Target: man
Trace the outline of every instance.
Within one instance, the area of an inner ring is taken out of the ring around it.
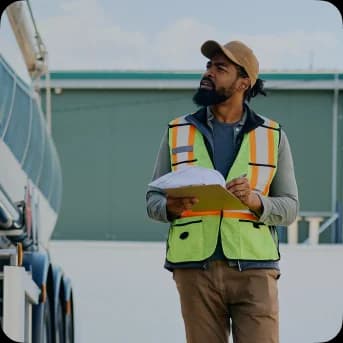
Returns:
[[[191,211],[197,199],[191,197],[179,198],[169,198],[159,189],[149,188],[147,194],[147,210],[150,217],[156,220],[171,223],[167,245],[166,268],[173,271],[173,275],[179,294],[188,343],[223,343],[227,341],[231,330],[235,343],[274,343],[279,341],[277,280],[280,276],[278,263],[279,255],[275,225],[287,226],[296,218],[298,207],[297,189],[289,144],[285,133],[276,122],[255,113],[246,102],[258,94],[265,94],[262,80],[258,79],[259,65],[253,51],[240,41],[232,41],[223,46],[214,41],[206,41],[201,48],[202,55],[210,59],[193,101],[202,108],[195,113],[180,117],[172,121],[162,141],[154,171],[153,180],[171,171],[194,165],[219,170],[227,181],[227,188],[249,209],[237,211],[228,210],[200,212]]]

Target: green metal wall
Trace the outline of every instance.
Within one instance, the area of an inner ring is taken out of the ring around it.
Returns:
[[[145,206],[145,192],[152,173],[155,158],[162,135],[169,120],[174,117],[195,110],[191,100],[193,92],[188,90],[175,91],[171,90],[64,90],[61,94],[53,96],[53,134],[62,164],[64,188],[61,212],[54,235],[54,239],[121,240],[140,240],[155,241],[164,240],[167,234],[167,225],[156,223],[147,218]],[[252,106],[257,112],[275,119],[282,124],[288,135],[293,153],[302,211],[329,211],[331,207],[331,152],[333,91],[296,90],[298,91],[271,90],[267,98],[259,97],[252,102]],[[339,187],[338,192],[341,203],[343,198],[342,179],[343,162],[341,157],[343,144],[342,135],[342,120],[340,116],[339,157]],[[341,96],[339,109],[342,116],[343,100]]]
[[[254,107],[259,113],[268,115],[274,118],[282,125],[288,136],[292,151],[295,167],[297,181],[299,189],[299,195],[302,211],[330,211],[331,209],[332,139],[332,113],[333,91],[287,91],[270,91],[267,98],[257,98]]]

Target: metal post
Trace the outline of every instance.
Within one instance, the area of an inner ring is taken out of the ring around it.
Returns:
[[[298,223],[301,219],[300,215],[299,217],[298,215],[296,219],[291,225],[288,226],[287,233],[287,238],[288,244],[293,245],[297,244],[298,242]]]
[[[323,221],[323,217],[307,217],[306,219],[309,223],[309,234],[308,241],[310,245],[317,245],[319,242],[319,232],[320,222]]]
[[[332,193],[331,208],[333,214],[336,210],[337,194],[337,156],[338,134],[338,113],[339,91],[339,74],[335,73],[334,93],[333,100],[332,133]]]
[[[337,199],[337,166],[338,132],[338,114],[339,92],[339,74],[335,72],[334,81],[333,107],[332,112],[332,183],[331,196],[332,194],[331,203],[331,208],[332,214],[336,213]],[[331,231],[331,243],[335,243],[336,239],[335,226],[331,226],[332,230]]]
[[[3,330],[8,337],[16,341],[31,343],[31,335],[32,317],[31,312],[32,308],[29,304],[37,304],[39,298],[40,290],[25,270],[25,267],[11,266],[4,266],[4,273],[3,308]]]

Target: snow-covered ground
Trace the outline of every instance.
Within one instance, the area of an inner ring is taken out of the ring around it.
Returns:
[[[72,279],[74,292],[77,343],[109,342],[114,343],[185,343],[183,324],[180,313],[178,296],[171,273],[163,269],[163,263],[165,247],[163,243],[52,241],[50,245],[53,260],[61,266]],[[281,249],[282,259],[281,266],[283,275],[279,281],[280,307],[280,329],[281,343],[306,343],[323,342],[334,336],[341,326],[343,314],[343,245],[299,246],[282,245]]]

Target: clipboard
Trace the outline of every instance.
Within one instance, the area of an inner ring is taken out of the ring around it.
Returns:
[[[192,207],[192,210],[197,211],[225,210],[242,210],[247,208],[238,198],[219,184],[214,184],[210,185],[193,185],[174,188],[169,188],[164,190],[168,196],[175,197],[194,197],[198,198],[199,202]]]

